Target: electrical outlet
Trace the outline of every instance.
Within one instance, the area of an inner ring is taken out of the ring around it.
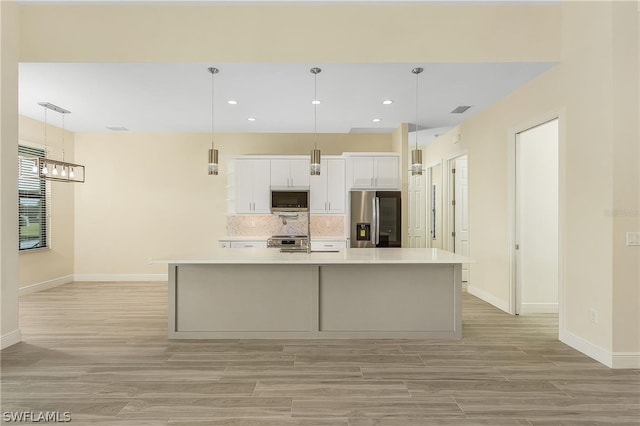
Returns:
[[[598,322],[598,311],[592,308],[589,310],[590,318],[591,322],[597,324]]]
[[[626,245],[629,246],[640,246],[640,232],[627,232],[626,235]]]

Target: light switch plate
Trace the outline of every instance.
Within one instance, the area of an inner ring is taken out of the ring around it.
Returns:
[[[626,235],[626,245],[629,246],[640,246],[640,232],[627,232]]]

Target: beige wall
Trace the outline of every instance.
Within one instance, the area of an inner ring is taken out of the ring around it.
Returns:
[[[231,156],[253,154],[299,154],[308,155],[313,145],[313,134],[216,134],[216,146],[220,152],[221,171],[219,176],[207,176],[206,171],[206,158],[211,136],[203,134],[76,134],[76,160],[87,167],[87,182],[76,187],[75,254],[75,274],[87,275],[166,274],[166,265],[148,265],[149,258],[204,258],[217,244],[217,240],[227,235],[226,227],[228,171],[228,162]],[[318,138],[318,146],[324,155],[337,155],[347,151],[391,151],[391,136],[382,134],[321,134]]]
[[[0,308],[1,315],[0,328],[1,333],[0,349],[16,343],[21,339],[18,321],[18,235],[17,177],[18,173],[17,160],[18,120],[17,108],[18,96],[18,60],[19,28],[18,9],[15,4],[2,1],[0,5],[0,151],[0,176],[2,184],[0,186]]]
[[[19,286],[23,287],[46,282],[66,277],[70,281],[74,272],[73,268],[74,244],[74,189],[77,184],[51,181],[50,232],[50,248],[45,250],[38,250],[31,252],[20,252],[19,257]],[[19,138],[21,143],[45,148],[44,123],[20,115],[19,122]],[[62,128],[51,125],[50,114],[49,115],[47,129],[47,137],[46,146],[50,157],[55,159],[62,160]],[[73,162],[74,156],[74,133],[65,130],[64,144],[65,150],[65,161]]]
[[[21,57],[22,61],[67,62],[192,62],[207,61],[230,62],[412,62],[416,61],[449,62],[556,61],[560,56],[560,8],[555,5],[535,6],[406,6],[376,5],[372,7],[354,6],[298,6],[210,7],[140,6],[28,6],[22,8],[22,32]]]
[[[463,143],[469,143],[471,250],[478,262],[472,269],[472,281],[495,302],[508,300],[509,255],[508,172],[510,130],[555,111],[567,111],[561,119],[561,207],[563,212],[564,312],[561,330],[574,346],[639,353],[637,266],[634,249],[622,246],[619,236],[623,229],[638,227],[637,214],[628,221],[605,215],[628,202],[622,186],[637,185],[638,180],[626,161],[627,155],[637,153],[638,125],[613,118],[620,112],[637,110],[637,98],[622,92],[636,93],[637,82],[618,81],[629,63],[637,63],[637,2],[567,3],[557,6],[413,6],[206,7],[21,6],[20,59],[27,61],[85,62],[174,61],[409,62],[553,61],[561,60],[562,64],[477,116],[460,128]],[[95,186],[85,184],[76,204],[76,234],[97,230],[102,236],[106,212],[79,216],[86,203],[111,195],[114,205],[100,205],[124,219],[122,224],[138,220],[139,205],[119,200],[117,190],[138,181],[139,196],[159,206],[188,195],[178,193],[177,176],[161,173],[163,163],[186,164],[205,155],[208,141],[203,137],[195,151],[177,150],[170,134],[156,137],[162,149],[188,158],[170,158],[132,145],[97,143],[101,135],[77,135],[76,141],[100,153],[100,168],[95,154],[87,157],[97,171],[116,163],[135,166],[125,155],[130,151],[145,154],[157,167],[149,174],[147,165],[124,178],[111,169],[103,177],[95,176]],[[109,269],[99,246],[76,242],[76,267]],[[190,196],[196,212],[220,201],[220,183],[196,179],[192,184],[206,190]],[[5,140],[4,116],[15,117],[17,79],[5,75],[3,59],[2,89],[3,151]],[[207,239],[190,230],[193,223],[172,208],[167,214],[156,210],[160,223],[178,223],[186,236],[178,234],[179,241]],[[134,243],[138,258],[145,257],[153,247],[131,237],[119,242],[118,249]],[[4,234],[7,221],[15,220],[15,211],[2,205],[3,248],[13,234]],[[17,282],[4,284],[6,259],[3,252],[3,302]],[[594,324],[588,320],[588,308],[598,309],[601,322]],[[618,38],[630,43],[631,57],[624,55],[626,47],[612,47]],[[81,259],[86,250],[98,253],[90,259]],[[3,58],[6,16],[3,11]],[[94,179],[92,169],[88,168],[87,179]],[[632,211],[638,212],[637,204],[630,201]],[[15,69],[15,60],[10,60],[10,72]],[[308,31],[309,23],[314,22],[314,31]],[[15,313],[15,298],[9,305]]]
[[[624,246],[624,232],[639,229],[638,196],[638,96],[638,32],[638,17],[635,3],[563,3],[563,53],[561,64],[440,138],[425,150],[426,162],[456,155],[467,145],[469,153],[471,255],[478,262],[471,267],[471,289],[503,309],[508,309],[510,300],[510,264],[511,228],[510,181],[513,134],[556,115],[560,116],[560,193],[562,257],[564,268],[561,272],[561,301],[565,309],[561,316],[560,335],[563,340],[592,354],[639,353],[640,344],[638,248]],[[589,309],[598,310],[599,323],[590,322]],[[461,133],[461,143],[454,145],[452,135]]]

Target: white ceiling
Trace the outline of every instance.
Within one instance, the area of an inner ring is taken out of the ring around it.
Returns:
[[[314,132],[314,77],[309,70],[315,65],[323,69],[317,77],[317,94],[322,103],[317,106],[317,131],[321,133],[374,132],[389,132],[403,122],[416,123],[416,77],[410,70],[417,65],[426,69],[419,77],[419,128],[432,129],[447,128],[459,124],[552,67],[555,63],[463,63],[431,64],[387,64],[215,63],[21,63],[19,70],[19,114],[43,121],[44,113],[38,102],[49,102],[71,111],[65,118],[66,128],[76,132],[108,132],[108,126],[123,126],[132,132],[186,133],[211,131],[211,75],[206,68],[214,65],[221,70],[215,77],[215,133],[267,132],[308,133]],[[61,126],[61,115],[49,112],[47,120],[49,124]],[[471,105],[464,114],[450,114],[458,105]],[[382,105],[384,99],[394,100],[392,105]],[[238,100],[238,105],[228,105],[230,99]],[[372,122],[373,118],[381,118],[379,123]],[[257,118],[254,122],[247,121],[249,117]]]

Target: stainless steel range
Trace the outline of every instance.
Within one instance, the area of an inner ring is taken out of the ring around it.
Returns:
[[[280,248],[280,252],[307,252],[309,245],[309,239],[307,235],[275,235],[267,240],[267,247],[274,248]]]

